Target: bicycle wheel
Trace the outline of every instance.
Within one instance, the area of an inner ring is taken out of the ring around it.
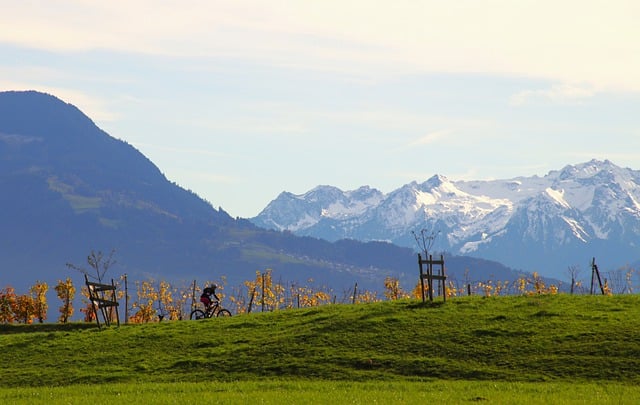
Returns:
[[[206,318],[206,317],[205,313],[201,310],[200,309],[196,309],[191,312],[189,320],[198,320]]]
[[[225,309],[221,309],[217,314],[217,317],[228,317],[232,316],[231,312],[229,310]]]

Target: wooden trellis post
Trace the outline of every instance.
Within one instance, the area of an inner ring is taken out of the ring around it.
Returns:
[[[105,326],[110,326],[113,314],[114,311],[118,327],[119,325],[118,303],[116,293],[116,287],[112,279],[110,284],[106,284],[91,282],[88,279],[87,275],[85,273],[85,282],[89,295],[89,297],[98,327],[100,327],[99,313],[102,315]]]
[[[418,255],[418,259],[420,274],[421,291],[422,295],[422,301],[425,303],[427,294],[430,301],[433,301],[434,293],[434,280],[438,281],[439,289],[442,293],[443,299],[446,303],[446,279],[444,261],[442,254],[439,260],[434,260],[431,254],[428,258],[423,259],[420,253]],[[434,274],[434,266],[441,266],[438,272]],[[427,281],[427,290],[425,293],[425,278]]]
[[[598,278],[597,279],[602,295],[605,295],[604,287],[603,286],[598,268],[598,267],[595,262],[595,256],[592,261],[592,268],[591,287],[590,292],[592,296],[594,293],[594,278]]]

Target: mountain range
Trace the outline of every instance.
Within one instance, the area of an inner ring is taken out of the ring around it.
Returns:
[[[10,285],[23,292],[38,280],[52,285],[68,276],[80,284],[83,276],[67,267],[67,263],[87,268],[86,260],[91,251],[109,253],[113,248],[115,261],[106,276],[116,278],[126,273],[132,282],[152,279],[186,283],[225,280],[232,288],[255,278],[256,272],[272,269],[274,280],[303,283],[313,278],[313,285],[331,288],[339,293],[357,283],[361,289],[382,290],[384,278],[388,276],[399,277],[404,288],[411,289],[418,279],[417,255],[414,249],[380,241],[361,242],[351,239],[328,241],[318,237],[296,236],[292,232],[260,228],[246,219],[230,217],[221,207],[217,209],[194,193],[168,180],[158,167],[133,146],[106,133],[76,107],[48,94],[34,91],[0,92],[0,288]],[[446,258],[448,274],[462,278],[463,273],[472,280],[512,280],[520,276],[518,272],[492,261],[450,255]],[[368,201],[363,195],[377,193],[364,189],[361,201]]]
[[[333,241],[346,238],[364,241],[378,240],[415,248],[423,244],[425,235],[434,250],[498,261],[510,267],[530,272],[535,271],[545,276],[562,278],[569,266],[586,266],[595,256],[602,265],[623,267],[640,259],[640,171],[620,167],[609,161],[593,160],[552,171],[543,176],[517,177],[505,180],[471,181],[453,181],[441,175],[435,175],[422,183],[412,182],[386,194],[367,185],[352,191],[343,191],[333,186],[319,186],[299,196],[284,191],[251,221],[260,227],[289,231],[299,235],[311,236]]]

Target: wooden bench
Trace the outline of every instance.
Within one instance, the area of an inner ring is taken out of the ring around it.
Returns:
[[[117,300],[116,291],[116,287],[112,279],[110,284],[106,284],[91,282],[88,279],[87,275],[85,273],[85,281],[88,291],[89,297],[98,327],[101,327],[98,310],[102,316],[105,326],[110,326],[112,319],[113,312],[115,311],[115,317],[119,327],[119,319],[118,308],[119,304]]]

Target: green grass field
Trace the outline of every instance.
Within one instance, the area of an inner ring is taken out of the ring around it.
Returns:
[[[80,403],[95,395],[94,402],[107,404],[116,400],[152,403],[194,402],[201,399],[223,403],[261,402],[266,403],[411,403],[427,400],[449,403],[487,401],[495,403],[637,403],[640,399],[640,296],[631,295],[607,297],[594,296],[548,295],[507,297],[467,297],[429,304],[411,300],[357,305],[329,305],[315,308],[236,316],[231,318],[121,326],[102,330],[87,324],[0,325],[2,356],[0,372],[0,403]]]

